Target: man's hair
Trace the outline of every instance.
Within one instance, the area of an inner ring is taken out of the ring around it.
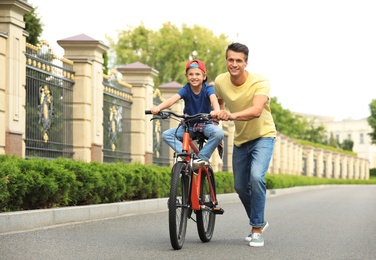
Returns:
[[[232,44],[228,45],[226,52],[226,60],[227,58],[227,54],[229,50],[236,52],[240,52],[244,54],[245,61],[249,60],[248,59],[249,50],[247,46],[243,44],[234,42],[236,43],[230,43]]]

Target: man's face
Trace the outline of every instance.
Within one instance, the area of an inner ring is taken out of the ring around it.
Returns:
[[[227,58],[226,62],[227,64],[227,68],[229,72],[232,76],[236,76],[241,74],[244,73],[246,67],[248,63],[245,59],[245,57],[244,53],[240,52],[235,52],[231,50],[230,49],[227,53]]]

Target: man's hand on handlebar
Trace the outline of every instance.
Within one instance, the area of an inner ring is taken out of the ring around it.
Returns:
[[[224,110],[219,111],[216,115],[216,118],[219,120],[226,121],[230,120],[234,120],[235,119],[233,115],[233,114],[228,111]]]

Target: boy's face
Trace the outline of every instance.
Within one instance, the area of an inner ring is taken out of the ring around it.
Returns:
[[[201,69],[197,68],[189,68],[186,73],[185,75],[187,79],[187,80],[190,84],[190,85],[194,87],[201,86],[206,77],[206,75]]]

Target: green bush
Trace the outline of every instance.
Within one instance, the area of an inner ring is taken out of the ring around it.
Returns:
[[[370,168],[370,177],[376,177],[376,168],[372,168],[371,170]]]
[[[0,212],[48,208],[54,207],[84,205],[119,202],[134,200],[169,197],[169,193],[171,177],[171,167],[153,165],[147,166],[139,163],[131,164],[122,162],[107,164],[103,164],[95,162],[88,163],[61,158],[55,160],[37,159],[23,159],[13,156],[0,155]],[[352,180],[330,179],[282,174],[267,174],[265,178],[267,189],[277,189],[298,186],[325,184],[376,184],[376,176],[368,180]],[[233,174],[228,172],[214,172],[217,194],[230,193],[234,192]],[[371,169],[373,177],[376,169]]]

